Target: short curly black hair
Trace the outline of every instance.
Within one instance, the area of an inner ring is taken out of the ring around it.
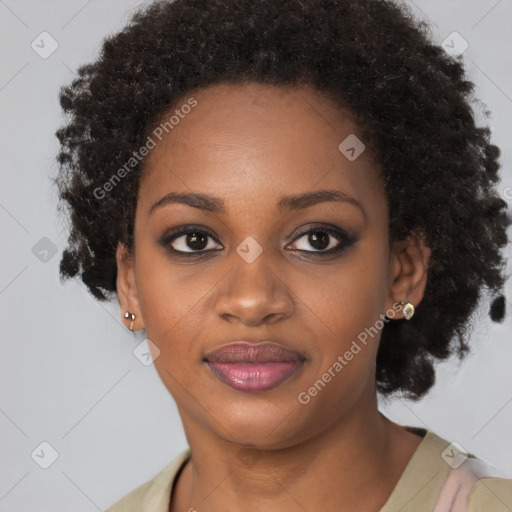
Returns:
[[[492,296],[491,319],[503,320],[506,261],[500,251],[507,243],[507,229],[511,222],[507,205],[497,192],[500,148],[490,143],[490,128],[477,126],[472,106],[474,84],[466,79],[462,57],[450,57],[440,46],[432,43],[429,24],[417,19],[407,6],[386,0],[162,0],[137,9],[122,31],[104,39],[98,60],[78,68],[78,78],[60,90],[60,101],[68,122],[55,133],[62,145],[58,155],[59,173],[55,180],[70,221],[69,247],[63,252],[60,268],[61,280],[79,275],[93,296],[104,301],[116,290],[116,248],[120,241],[131,251],[139,179],[145,160],[136,163],[126,177],[106,194],[95,193],[142,147],[153,127],[187,94],[216,83],[255,82],[285,86],[308,84],[354,115],[366,146],[382,169],[389,210],[389,240],[400,240],[412,233],[422,233],[431,252],[426,291],[412,320],[394,319],[384,326],[377,355],[376,387],[385,396],[399,391],[412,400],[422,397],[435,382],[434,362],[455,353],[461,358],[469,351],[467,337],[484,289]]]

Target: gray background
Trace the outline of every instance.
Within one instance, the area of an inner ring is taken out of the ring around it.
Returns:
[[[55,155],[58,147],[54,132],[63,122],[57,99],[59,87],[72,81],[76,67],[96,57],[102,37],[121,29],[139,0],[112,1],[84,0],[52,1],[0,0],[1,55],[0,101],[2,116],[0,140],[1,177],[0,198],[1,245],[0,278],[1,351],[0,364],[0,511],[100,511],[152,476],[187,446],[175,405],[152,366],[144,366],[132,352],[144,339],[143,332],[131,335],[121,322],[117,302],[106,305],[95,301],[77,279],[61,285],[58,276],[59,258],[68,235],[56,215],[57,196],[49,178],[56,173]],[[487,303],[481,308],[473,336],[473,354],[460,365],[454,359],[438,366],[438,383],[427,398],[418,403],[397,400],[380,406],[387,415],[399,423],[426,427],[498,466],[508,478],[512,477],[512,439],[511,314],[503,324],[494,324],[487,319]],[[511,36],[512,4],[511,0],[419,0],[409,3],[419,18],[431,22],[434,39],[440,43],[455,30],[470,44],[464,55],[469,77],[477,84],[476,94],[492,112],[493,141],[502,149],[503,180],[499,187],[503,197],[512,203],[512,144],[509,135],[512,110]],[[44,60],[30,46],[43,30],[49,32],[59,45],[53,54]],[[48,470],[37,465],[45,458],[31,455],[46,440],[59,454]],[[512,282],[507,283],[508,306],[512,312]]]

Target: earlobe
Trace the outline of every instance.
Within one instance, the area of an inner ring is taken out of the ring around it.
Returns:
[[[415,233],[410,235],[407,239],[394,243],[392,249],[390,268],[390,287],[387,307],[390,308],[397,303],[409,302],[413,307],[417,307],[423,298],[427,282],[428,272],[428,268],[430,260],[431,250],[427,247],[424,235],[419,233]],[[411,317],[410,313],[414,311],[409,306],[406,311],[402,311],[404,318]]]
[[[139,306],[133,264],[133,260],[131,255],[123,243],[119,242],[116,252],[117,270],[117,295],[120,306],[123,322],[131,331],[143,329],[143,321]]]

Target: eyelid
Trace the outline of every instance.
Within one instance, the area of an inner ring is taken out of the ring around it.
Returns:
[[[163,238],[169,240],[174,235],[180,234],[181,235],[186,234],[192,232],[203,232],[207,234],[213,238],[219,243],[217,235],[211,230],[207,227],[195,224],[189,224],[187,225],[183,225],[172,228],[167,230]]]
[[[318,224],[312,223],[314,224],[308,224],[303,228],[305,229],[299,228],[298,234],[297,232],[292,240],[293,241],[302,236],[316,230],[326,232],[330,234],[334,233],[339,235],[347,239],[353,238],[354,235],[352,235],[343,229],[328,223],[322,223]]]

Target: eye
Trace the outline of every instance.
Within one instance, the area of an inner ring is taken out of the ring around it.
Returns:
[[[340,253],[358,240],[357,236],[348,234],[343,230],[320,225],[311,227],[307,230],[302,231],[287,248],[304,253],[310,253],[310,257],[320,257],[326,255],[334,255]],[[217,241],[217,237],[208,228],[191,225],[175,227],[167,232],[159,243],[176,256],[199,256],[221,250],[223,246]]]
[[[172,230],[166,234],[161,243],[168,248],[174,253],[185,253],[200,254],[205,252],[209,252],[223,248],[216,240],[215,235],[205,228],[199,228],[195,226],[182,226]]]
[[[335,254],[339,253],[354,243],[357,239],[353,236],[348,235],[345,231],[330,228],[325,226],[314,226],[306,231],[302,231],[294,240],[291,248],[303,252],[326,254]]]

